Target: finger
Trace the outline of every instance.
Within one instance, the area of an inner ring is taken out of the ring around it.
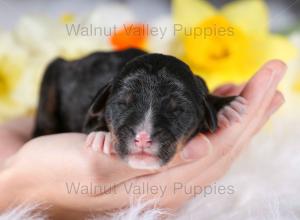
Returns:
[[[96,132],[95,137],[92,143],[92,147],[93,151],[98,152],[103,152],[103,148],[105,137],[103,133],[104,132]]]
[[[260,127],[259,128],[263,126],[276,111],[285,103],[285,99],[283,95],[280,91],[276,91],[276,93],[274,97],[271,102],[271,103],[268,108],[263,119],[260,123],[258,127]]]
[[[228,91],[227,92],[225,95],[226,96],[235,96],[240,95],[240,94],[243,90],[246,84],[244,83],[240,85],[235,87]]]
[[[247,99],[250,105],[249,114],[253,113],[256,114],[258,109],[260,109],[262,104],[268,106],[269,103],[266,103],[266,101],[271,100],[275,92],[278,85],[285,73],[287,68],[286,64],[281,61],[277,60],[273,60],[264,65],[261,69],[250,81],[246,86],[240,95]]]
[[[214,95],[218,95],[221,96],[225,94],[227,94],[227,92],[237,87],[237,85],[233,84],[224,84],[226,85],[222,85],[218,87],[212,92]]]
[[[244,133],[244,136],[248,136],[252,137],[268,120],[273,113],[278,110],[281,105],[285,102],[285,100],[282,93],[278,91],[276,91],[268,106],[264,111],[258,111],[257,116],[257,117],[253,119],[252,123],[248,126],[247,130],[248,131]],[[243,136],[241,136],[241,139],[243,139]]]
[[[107,133],[106,132],[105,137],[103,148],[103,153],[109,155],[113,152],[111,151],[112,147],[111,137],[110,133]]]
[[[213,147],[210,141],[204,134],[200,133],[196,136],[190,141],[188,143],[185,147],[180,154],[181,158],[185,161],[187,161],[199,159],[204,157],[209,154]]]
[[[167,175],[166,179],[171,180],[173,179],[177,181],[187,181],[193,178],[204,170],[205,170],[213,164],[219,159],[220,155],[216,151],[217,148],[211,145],[210,141],[203,135],[198,135],[192,139],[182,151],[176,155],[176,159],[174,159],[159,171],[166,171]],[[202,148],[207,148],[204,150],[200,149]],[[189,172],[185,171],[189,170]]]
[[[273,114],[283,105],[285,101],[284,97],[282,93],[278,91],[277,90],[272,100],[264,114],[264,115],[260,121],[253,126],[249,128],[248,127],[248,132],[244,134],[241,138],[241,141],[236,143],[236,145],[232,150],[229,155],[229,160],[234,160],[240,153],[247,144],[252,138],[266,123]]]
[[[183,164],[194,160],[198,160],[205,157],[206,156],[210,153],[212,146],[209,140],[204,134],[200,133],[197,135],[189,141],[183,149],[175,155],[171,161],[164,167],[159,170],[162,170],[169,169],[169,168]]]
[[[264,116],[262,116],[261,120],[260,120],[251,128],[249,128],[249,139],[261,129],[267,122],[274,113],[283,105],[285,101],[284,97],[282,93],[278,91],[277,90],[272,100],[264,114]]]
[[[222,157],[211,166],[201,172],[199,172],[199,174],[194,176],[194,178],[187,182],[185,182],[186,188],[191,189],[196,189],[194,188],[201,185],[201,189],[205,189],[205,187],[210,185],[214,183],[223,177],[228,171],[233,163],[233,160],[227,155],[223,157]],[[193,192],[198,194],[203,193],[203,191],[199,191],[201,192]],[[190,198],[186,198],[184,199],[188,199]],[[182,195],[185,196],[187,195]]]
[[[95,138],[96,133],[94,132],[90,132],[92,133],[88,134],[87,139],[86,137],[85,147],[91,147],[93,142]]]
[[[231,84],[227,84],[216,89],[213,93],[214,95],[223,96],[235,96],[240,95],[241,91],[244,89],[245,85],[245,83],[239,85]]]
[[[271,100],[275,93],[278,84],[282,78],[286,69],[285,64],[280,61],[271,61],[264,65],[258,72],[249,82],[245,87],[241,94],[247,101],[246,111],[244,115],[242,115],[240,122],[235,122],[230,125],[230,127],[223,129],[218,129],[215,133],[207,135],[211,142],[213,146],[217,146],[221,154],[223,153],[225,149],[232,147],[241,136],[245,132],[247,132],[247,126],[251,123],[257,123],[261,118],[268,105],[270,104]]]

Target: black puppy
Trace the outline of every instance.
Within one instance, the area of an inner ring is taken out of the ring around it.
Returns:
[[[202,79],[194,75],[186,64],[174,57],[160,54],[148,54],[138,49],[129,49],[118,52],[103,52],[95,53],[79,60],[69,62],[59,59],[50,64],[45,74],[42,84],[34,136],[66,132],[80,132],[89,133],[95,131],[110,131],[114,148],[119,156],[126,161],[133,167],[140,168],[154,168],[166,164],[181,147],[197,133],[209,131],[214,132],[217,128],[217,113],[226,105],[233,101],[236,97],[218,97],[209,95],[207,87]],[[221,117],[231,117],[235,112],[240,110],[243,103],[243,99],[237,98],[234,104],[222,113]]]

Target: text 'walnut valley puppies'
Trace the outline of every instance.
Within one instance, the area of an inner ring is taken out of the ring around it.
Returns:
[[[95,148],[104,145],[103,149],[97,149],[109,154],[113,150],[132,167],[147,169],[157,168],[165,164],[194,136],[198,133],[207,131],[214,132],[217,128],[218,123],[228,120],[238,120],[239,116],[243,109],[245,100],[240,97],[218,97],[210,95],[204,81],[193,74],[187,65],[174,57],[160,54],[148,54],[142,51],[134,49],[130,49],[118,52],[101,52],[95,53],[79,60],[69,62],[59,59],[50,64],[46,72],[43,80],[34,136],[66,132],[81,132],[90,133],[87,142]],[[108,131],[111,133],[99,132],[95,133],[95,131]]]

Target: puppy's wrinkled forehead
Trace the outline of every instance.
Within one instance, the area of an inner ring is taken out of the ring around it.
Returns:
[[[174,77],[169,74],[165,68],[159,70],[155,73],[150,73],[145,69],[139,69],[138,71],[134,72],[127,76],[121,81],[120,86],[121,90],[131,92],[136,92],[133,94],[139,95],[143,95],[147,99],[155,97],[162,97],[168,94],[179,95],[183,95],[185,88],[184,84]]]

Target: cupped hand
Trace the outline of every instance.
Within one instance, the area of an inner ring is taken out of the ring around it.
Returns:
[[[272,114],[284,103],[284,97],[276,88],[286,72],[286,65],[280,61],[273,61],[269,62],[262,67],[247,84],[239,86],[231,85],[226,85],[219,88],[214,93],[218,95],[239,95],[246,99],[247,102],[245,111],[238,122],[233,122],[226,128],[219,129],[214,133],[204,134],[200,134],[193,138],[169,165],[164,171],[156,174],[137,178],[128,181],[126,184],[132,184],[137,188],[143,188],[147,183],[147,188],[158,188],[165,189],[157,193],[142,192],[137,195],[132,192],[130,197],[123,184],[118,187],[118,198],[120,201],[124,200],[128,202],[128,198],[132,198],[143,197],[147,199],[156,199],[160,207],[172,208],[176,209],[184,204],[188,200],[200,192],[196,191],[190,193],[190,189],[203,188],[213,183],[222,177],[230,167],[240,153],[267,121]]]
[[[107,156],[96,152],[91,148],[85,146],[87,135],[76,133],[66,133],[64,134],[45,136],[34,139],[25,144],[18,153],[6,160],[2,169],[6,177],[10,192],[6,193],[10,197],[14,198],[14,203],[25,203],[39,202],[52,205],[59,209],[74,210],[86,212],[90,210],[99,211],[110,210],[110,204],[104,204],[99,197],[104,193],[119,184],[135,177],[153,173],[153,171],[132,169],[119,159]],[[85,191],[84,187],[90,187],[91,185],[101,187],[95,190]],[[72,187],[77,188],[78,185],[80,189],[74,192]],[[3,196],[1,189],[0,183],[0,192]]]
[[[175,184],[180,183],[186,187],[201,186],[206,186],[213,183],[224,175],[236,158],[251,139],[266,122],[271,115],[279,108],[284,101],[282,94],[276,89],[287,67],[280,61],[271,61],[263,66],[251,80],[243,86],[226,85],[215,91],[217,95],[239,95],[245,98],[247,102],[245,113],[241,116],[239,121],[231,123],[227,128],[218,129],[214,134],[199,134],[189,142],[182,152],[179,152],[171,163],[159,171],[139,170],[131,169],[124,163],[114,157],[110,157],[85,146],[86,135],[80,134],[64,134],[41,137],[28,142],[17,154],[7,160],[4,167],[5,181],[15,192],[5,192],[7,198],[12,196],[15,198],[14,202],[37,201],[52,205],[55,212],[66,210],[76,210],[82,212],[92,211],[97,212],[109,211],[128,206],[133,199],[141,198],[146,199],[157,199],[160,207],[172,208],[177,209],[194,195],[181,190],[174,191]],[[148,189],[160,188],[165,190],[161,192],[145,190],[145,183]],[[70,190],[72,183],[77,190]],[[0,185],[0,191],[5,191],[2,184],[2,190]]]

